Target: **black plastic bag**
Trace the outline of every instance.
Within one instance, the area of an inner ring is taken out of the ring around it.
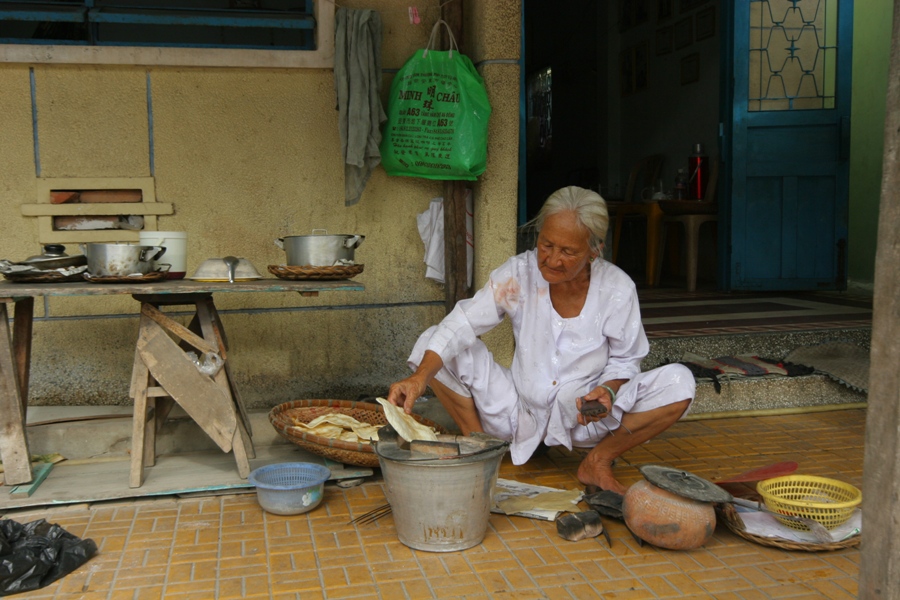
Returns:
[[[8,595],[42,588],[73,571],[88,561],[98,551],[94,541],[90,539],[81,539],[69,533],[58,525],[49,523],[43,519],[33,521],[24,525],[10,519],[2,519],[0,523],[0,596]]]

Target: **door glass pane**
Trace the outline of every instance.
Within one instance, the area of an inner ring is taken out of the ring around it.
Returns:
[[[749,111],[804,110],[834,108],[835,96],[837,45],[837,10],[839,0],[750,0],[749,68]]]

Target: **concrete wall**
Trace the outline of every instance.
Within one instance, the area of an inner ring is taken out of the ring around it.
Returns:
[[[365,292],[322,293],[317,299],[292,294],[217,294],[216,301],[228,332],[235,379],[249,407],[266,407],[297,398],[354,398],[360,394],[384,394],[391,382],[407,373],[405,358],[419,332],[443,317],[443,288],[424,278],[423,250],[414,219],[441,190],[441,183],[411,178],[389,178],[379,167],[373,175],[358,205],[344,207],[343,176],[331,69],[129,67],[0,63],[0,257],[19,259],[39,252],[36,218],[22,217],[20,204],[34,202],[37,175],[49,177],[154,177],[158,200],[175,204],[175,214],[159,218],[159,229],[188,231],[188,274],[207,258],[231,254],[247,258],[264,274],[268,264],[283,264],[285,254],[273,244],[273,238],[325,228],[332,232],[365,234],[367,239],[355,255],[366,271],[355,280],[366,285]],[[31,404],[126,404],[137,326],[137,303],[128,297],[76,298],[37,301],[32,366]],[[463,48],[483,74],[493,108],[487,171],[475,185],[476,286],[481,286],[490,270],[515,251],[519,68],[515,62],[519,54],[519,1],[467,2]],[[440,8],[437,0],[418,5],[423,24],[410,25],[406,5],[395,0],[347,1],[342,6],[378,9],[384,21],[385,102],[392,74],[416,48],[424,46]],[[500,360],[510,360],[512,344],[507,330],[501,330],[488,338]],[[30,73],[33,69],[36,111],[32,112]],[[35,157],[33,117],[37,128],[38,153]]]
[[[891,36],[891,27],[894,2],[890,0],[870,0],[854,4],[853,73],[851,119],[850,194],[848,272],[851,286],[866,289],[871,293],[873,289],[879,208],[881,192],[885,116]]]

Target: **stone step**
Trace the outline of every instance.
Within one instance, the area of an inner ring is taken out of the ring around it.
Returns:
[[[808,331],[772,332],[758,333],[745,333],[729,335],[704,335],[680,337],[658,337],[650,339],[650,352],[641,365],[645,370],[680,360],[688,352],[710,358],[747,354],[770,358],[782,359],[795,349],[805,346],[813,346],[832,341],[844,341],[866,348],[870,348],[871,336],[871,327],[831,329]]]

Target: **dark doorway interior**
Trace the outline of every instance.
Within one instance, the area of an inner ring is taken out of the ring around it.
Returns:
[[[700,142],[712,156],[718,151],[720,75],[719,8],[718,0],[617,0],[611,3],[582,0],[555,2],[523,1],[524,19],[525,148],[526,166],[522,222],[533,217],[549,194],[569,184],[598,190],[607,201],[638,201],[658,191],[672,193],[679,168],[686,168],[694,145]],[[646,277],[646,227],[637,219],[625,222],[617,263],[640,284]],[[706,286],[715,285],[717,252],[714,226],[701,232],[699,281]],[[639,181],[630,199],[624,199],[629,173],[634,165],[651,154],[664,156],[657,181]],[[673,230],[669,236],[662,274],[664,284],[682,277],[680,234]]]

